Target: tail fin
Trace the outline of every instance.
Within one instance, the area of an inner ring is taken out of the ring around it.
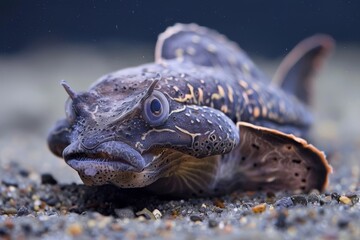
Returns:
[[[311,100],[311,96],[312,80],[315,74],[334,47],[335,43],[331,37],[326,35],[315,35],[302,41],[287,55],[278,68],[273,79],[273,83],[279,86],[287,92],[296,96],[298,99],[306,104],[310,104]]]

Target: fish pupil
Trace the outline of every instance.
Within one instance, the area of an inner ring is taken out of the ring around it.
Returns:
[[[154,99],[151,101],[150,108],[151,112],[157,115],[160,114],[161,108],[161,104],[159,100],[158,99]]]

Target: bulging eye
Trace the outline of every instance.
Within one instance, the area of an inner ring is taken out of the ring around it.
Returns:
[[[164,95],[164,94],[158,91],[154,90],[151,96],[145,100],[144,105],[143,114],[145,119],[151,127],[152,126],[159,126],[163,124],[168,118],[169,114],[169,103],[167,99]]]
[[[76,119],[76,113],[73,106],[73,102],[71,98],[68,98],[65,104],[65,114],[67,119],[70,124],[74,123]]]

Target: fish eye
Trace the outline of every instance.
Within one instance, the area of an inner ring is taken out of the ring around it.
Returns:
[[[169,114],[169,103],[167,99],[164,95],[164,94],[158,91],[154,90],[151,96],[145,100],[144,105],[143,114],[145,119],[151,127],[152,126],[159,126],[163,124],[168,118]]]
[[[155,115],[160,115],[161,113],[162,107],[161,102],[157,99],[156,98],[152,100],[150,104],[150,108],[151,112]]]
[[[66,118],[70,124],[74,123],[76,119],[76,114],[75,110],[73,106],[73,102],[71,98],[68,98],[65,104],[65,112]]]

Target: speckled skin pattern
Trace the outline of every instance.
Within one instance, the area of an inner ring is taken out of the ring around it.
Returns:
[[[299,137],[304,137],[312,121],[311,115],[305,105],[293,95],[286,92],[278,86],[269,82],[241,49],[218,33],[193,24],[187,25],[177,24],[159,36],[155,52],[155,62],[137,67],[122,70],[106,75],[93,84],[88,92],[76,93],[66,83],[62,83],[70,97],[66,104],[66,118],[58,122],[50,133],[48,139],[49,146],[53,153],[64,158],[68,165],[77,170],[84,183],[90,185],[99,185],[111,183],[123,188],[145,188],[160,194],[169,194],[181,196],[216,195],[235,190],[292,190],[309,191],[315,188],[321,190],[326,186],[328,174],[331,170],[322,152]]]

